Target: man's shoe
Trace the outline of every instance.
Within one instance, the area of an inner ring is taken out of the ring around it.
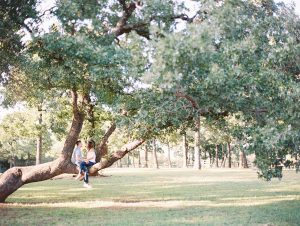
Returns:
[[[86,188],[92,188],[92,186],[87,183],[84,183],[83,187],[84,186]]]

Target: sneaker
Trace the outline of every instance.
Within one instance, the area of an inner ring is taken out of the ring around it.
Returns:
[[[86,183],[85,182],[83,186],[86,188],[92,188],[92,186],[90,184]]]

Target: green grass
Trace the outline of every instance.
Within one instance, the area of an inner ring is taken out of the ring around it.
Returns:
[[[0,225],[145,225],[287,225],[300,225],[300,175],[292,171],[286,171],[283,179],[267,182],[257,179],[256,172],[252,170],[222,169],[210,169],[199,171],[173,169],[169,170],[165,169],[158,170],[146,169],[109,169],[104,172],[110,177],[92,178],[91,183],[94,188],[90,190],[82,188],[82,183],[69,178],[45,181],[24,186],[7,199],[7,204],[0,205]]]

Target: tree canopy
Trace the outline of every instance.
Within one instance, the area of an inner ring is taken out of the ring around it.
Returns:
[[[286,153],[299,154],[299,103],[300,91],[299,86],[300,64],[300,19],[290,7],[272,0],[246,1],[239,0],[217,1],[210,0],[192,1],[198,9],[193,11],[182,1],[165,1],[149,0],[141,1],[119,0],[88,1],[78,0],[57,0],[52,7],[43,12],[36,10],[39,4],[35,1],[5,1],[0,11],[3,18],[2,27],[0,51],[5,57],[1,59],[1,80],[4,87],[5,105],[11,105],[21,102],[34,106],[46,106],[47,110],[53,112],[52,123],[61,136],[65,134],[66,139],[62,154],[64,160],[59,164],[67,164],[70,153],[84,126],[84,133],[92,137],[103,133],[101,126],[110,121],[128,136],[128,140],[139,139],[132,147],[156,136],[163,136],[178,129],[191,128],[195,131],[195,148],[201,146],[201,126],[219,129],[221,140],[236,139],[245,141],[251,147],[249,151],[255,152],[261,175],[269,179],[275,176],[281,176],[281,172],[274,170],[271,166]],[[57,20],[48,31],[43,29],[42,19],[46,14]],[[106,164],[109,165],[126,154],[130,148],[126,147],[121,154],[114,155]],[[22,43],[20,29],[24,29],[30,34],[30,40]],[[71,128],[68,132],[65,128],[68,124]]]

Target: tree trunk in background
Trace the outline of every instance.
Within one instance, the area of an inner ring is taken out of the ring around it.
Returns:
[[[183,168],[187,168],[188,152],[188,145],[187,141],[186,132],[184,131],[183,133],[182,140],[183,156]]]
[[[214,160],[210,152],[209,152],[210,166],[212,166],[214,162]]]
[[[145,163],[144,168],[148,168],[148,144],[146,144],[145,147]]]
[[[27,157],[26,166],[29,166],[30,164],[30,153],[27,153]]]
[[[134,153],[132,153],[132,165],[134,169],[135,167],[135,160]]]
[[[223,144],[221,144],[222,150],[223,160],[221,165],[224,169],[226,166],[227,154],[229,153],[225,152],[225,145]]]
[[[130,155],[128,153],[127,158],[127,166],[129,169],[130,163]]]
[[[171,158],[170,154],[171,156],[170,151],[170,145],[168,141],[167,145],[167,149],[168,153],[167,152],[168,164],[169,168],[172,168],[171,159]]]
[[[195,127],[195,137],[194,146],[195,153],[194,157],[195,161],[194,162],[194,169],[201,169],[201,162],[200,145],[200,115],[196,118]]]
[[[219,167],[218,160],[218,145],[216,145],[215,148],[215,166],[218,167]]]
[[[243,168],[243,153],[241,150],[239,153],[239,168]]]
[[[138,151],[138,168],[142,167],[141,166],[141,160],[140,151]]]
[[[10,163],[10,168],[13,168],[15,165],[15,156],[12,156],[9,163]]]
[[[231,160],[232,162],[231,157],[231,147],[230,142],[227,143],[228,151],[228,167],[231,168]]]
[[[157,150],[156,141],[154,138],[153,143],[153,164],[154,168],[159,169],[158,161],[157,156]]]
[[[243,155],[243,168],[249,168],[247,160],[246,155],[244,151],[242,151]]]
[[[37,165],[41,164],[42,148],[42,134],[40,130],[37,138],[36,155],[36,165]],[[40,127],[42,124],[42,109],[39,105],[38,110],[39,112],[38,123]]]

